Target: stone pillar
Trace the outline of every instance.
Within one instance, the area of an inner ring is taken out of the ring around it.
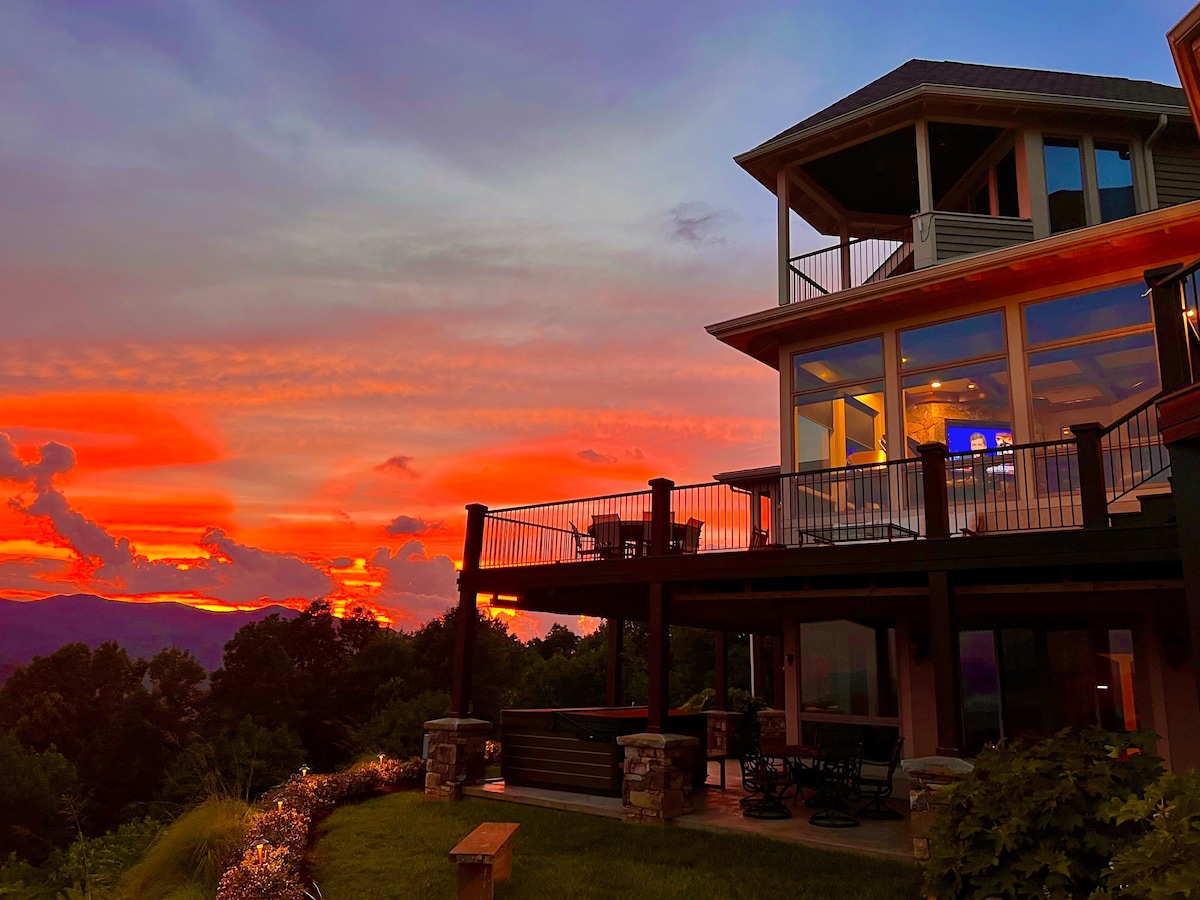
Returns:
[[[483,783],[486,765],[485,760],[486,743],[493,724],[481,719],[451,717],[428,721],[424,724],[429,736],[429,755],[426,765],[425,796],[429,799],[448,801],[461,799],[463,786]]]
[[[707,753],[711,756],[732,756],[735,749],[731,742],[738,729],[741,717],[740,713],[724,710],[709,710],[705,713],[707,717]]]
[[[786,744],[786,731],[785,710],[767,708],[758,711],[758,716],[760,739],[760,747],[766,750],[783,748]]]
[[[673,818],[693,812],[691,795],[695,753],[700,752],[698,740],[694,737],[671,734],[643,733],[619,736],[617,742],[626,749],[623,767],[623,811],[625,821],[663,825]]]

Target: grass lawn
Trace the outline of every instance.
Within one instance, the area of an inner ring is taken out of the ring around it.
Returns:
[[[497,900],[552,897],[561,900],[647,896],[662,900],[708,898],[808,898],[824,900],[913,900],[918,896],[916,868],[899,863],[827,851],[752,836],[716,834],[673,827],[640,826],[583,814],[477,799],[451,804],[426,801],[419,790],[388,795],[338,809],[324,823],[323,836],[316,848],[315,878],[326,900],[423,900],[456,896],[456,867],[448,861],[448,850],[483,821],[521,822],[515,841],[513,880],[496,886]]]

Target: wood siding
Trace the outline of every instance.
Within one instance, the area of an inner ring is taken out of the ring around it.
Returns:
[[[932,237],[935,242],[935,260],[940,263],[957,257],[999,249],[1034,240],[1034,226],[1031,220],[1006,217],[997,217],[969,214],[938,212],[933,217],[933,232]]]
[[[1160,208],[1200,199],[1200,149],[1194,148],[1157,145],[1153,149],[1153,165],[1158,204]]]

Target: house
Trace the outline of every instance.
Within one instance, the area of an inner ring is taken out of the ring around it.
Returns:
[[[681,486],[656,478],[643,492],[498,510],[469,506],[460,609],[470,611],[479,593],[519,609],[650,623],[650,701],[641,742],[669,760],[676,749],[666,704],[670,624],[771,636],[779,649],[772,662],[787,744],[809,743],[823,723],[855,724],[881,743],[903,736],[906,756],[970,755],[990,741],[1094,724],[1117,730],[1153,729],[1169,767],[1200,768],[1200,546],[1200,340],[1195,259],[1200,256],[1200,143],[1184,90],[1121,78],[913,59],[735,159],[775,197],[778,223],[778,294],[767,307],[707,328],[715,338],[779,372],[780,465],[719,474],[711,484]],[[471,616],[461,614],[452,717],[432,724],[435,744],[467,746],[456,730],[484,727],[469,720]],[[799,217],[832,243],[797,256],[790,231]],[[620,702],[620,627],[611,629],[608,705]],[[465,769],[431,764],[431,785],[464,779]],[[1196,70],[1187,33],[1173,39]]]

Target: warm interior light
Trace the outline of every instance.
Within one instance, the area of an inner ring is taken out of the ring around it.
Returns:
[[[908,358],[906,357],[901,357],[901,363],[903,364],[907,364],[908,362]]]
[[[939,381],[934,381],[930,383],[930,388],[937,389],[942,387],[942,383]]]
[[[977,384],[973,382],[968,382],[967,387],[969,390],[973,390],[977,388]]]
[[[1197,310],[1189,308],[1185,314],[1187,318],[1191,319],[1195,319],[1197,316]]]

